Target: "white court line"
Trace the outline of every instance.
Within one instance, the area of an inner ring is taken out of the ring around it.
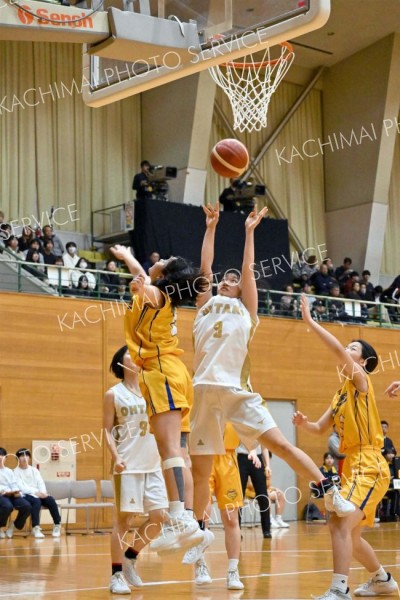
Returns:
[[[88,588],[66,589],[59,590],[39,591],[28,592],[20,593],[21,592],[14,593],[0,594],[0,598],[4,597],[11,598],[11,597],[43,595],[62,593],[68,593],[84,591],[108,590],[108,587],[98,587],[94,588]],[[249,579],[267,577],[282,577],[298,575],[325,573],[331,573],[333,569],[323,569],[319,570],[299,571],[281,573],[262,573],[253,575],[241,576],[241,579]],[[148,583],[144,583],[144,587],[150,587],[166,585],[172,585],[194,583],[194,580],[185,580],[181,581],[177,580],[171,580],[169,581],[164,581]],[[212,582],[225,581],[226,577],[214,578]],[[364,570],[364,566],[350,568],[351,571]],[[400,563],[396,563],[397,564],[381,565],[384,567],[399,567]]]
[[[12,555],[10,554],[6,556],[1,556],[0,559],[14,558],[18,558],[20,560],[24,558],[29,559],[33,557],[51,557],[49,558],[64,557],[62,558],[81,556],[79,557],[94,556],[110,556],[110,552],[106,552],[104,553],[86,553],[88,554],[77,553],[73,554],[69,553],[63,553],[53,554],[55,553],[47,554],[40,553],[38,554],[31,554],[22,556],[20,555]]]

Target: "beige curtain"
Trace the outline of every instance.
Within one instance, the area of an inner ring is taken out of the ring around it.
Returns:
[[[400,137],[398,134],[396,138],[394,155],[389,193],[388,206],[388,210],[385,233],[381,270],[382,273],[393,276],[397,276],[400,272]]]
[[[82,47],[78,44],[0,42],[0,147],[0,209],[4,211],[8,220],[34,216],[38,218],[51,207],[65,207],[76,204],[78,221],[70,222],[61,228],[70,231],[90,232],[90,211],[123,203],[133,198],[131,187],[133,175],[138,169],[141,157],[140,98],[135,96],[103,108],[92,109],[85,106],[80,93],[82,86]]]
[[[314,247],[325,242],[323,157],[320,153],[314,158],[294,158],[291,164],[280,163],[277,156],[286,147],[283,156],[287,158],[291,156],[293,145],[302,153],[302,146],[305,141],[311,139],[322,139],[321,92],[313,89],[306,99],[282,131],[259,164],[259,169],[263,178],[304,247]],[[272,97],[268,114],[268,125],[266,129],[250,134],[241,134],[237,136],[247,147],[251,157],[255,158],[263,144],[299,96],[302,90],[301,86],[283,82]],[[215,199],[228,184],[228,180],[221,180],[209,166],[207,181],[206,198]],[[224,128],[215,112],[210,146],[210,150],[217,141],[230,135]],[[222,108],[225,115],[233,122],[232,113],[228,99],[222,90],[218,87],[216,100]]]

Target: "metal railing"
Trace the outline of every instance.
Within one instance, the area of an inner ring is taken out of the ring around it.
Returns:
[[[128,273],[91,269],[71,269],[65,266],[40,264],[23,261],[7,248],[3,248],[3,253],[7,253],[16,269],[9,276],[17,278],[17,291],[22,293],[22,278],[27,272],[35,276],[54,293],[60,296],[72,296],[80,298],[88,297],[100,300],[129,301],[131,297],[129,287],[132,275]],[[400,328],[400,304],[383,303],[329,296],[321,296],[313,294],[308,296],[318,301],[318,305],[313,307],[312,314],[314,319],[321,322],[336,322],[354,324],[360,324],[383,327]],[[259,289],[258,313],[262,316],[285,318],[301,320],[300,301],[301,293]],[[72,271],[93,274],[95,285],[91,282],[92,289],[83,290],[73,286],[71,280]],[[112,274],[118,277],[119,283],[107,289],[107,284],[102,280],[102,276]],[[193,303],[187,308],[194,308]]]

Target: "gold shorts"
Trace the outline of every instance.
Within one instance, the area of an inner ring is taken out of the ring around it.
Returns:
[[[167,354],[159,357],[150,358],[143,361],[141,365],[142,369],[139,378],[140,386],[143,396],[146,400],[148,417],[151,425],[151,416],[173,410],[180,410],[182,422],[181,432],[190,432],[190,412],[193,402],[193,388],[191,378],[184,364],[177,356],[171,354]]]
[[[210,492],[211,496],[215,496],[220,510],[239,508],[243,506],[243,499],[241,481],[235,450],[227,450],[225,455],[214,455],[212,470],[209,481]]]
[[[390,480],[390,473],[388,465],[385,459],[379,449],[372,449],[363,449],[359,452],[348,455],[344,461],[343,470],[341,478],[342,484],[341,495],[352,502],[364,512],[364,517],[359,526],[366,526],[373,527],[376,510],[377,507],[387,491]]]

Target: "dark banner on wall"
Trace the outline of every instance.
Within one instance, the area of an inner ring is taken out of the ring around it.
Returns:
[[[180,255],[192,261],[195,266],[199,266],[202,241],[205,230],[205,216],[202,208],[184,204],[153,200],[140,200],[135,202],[135,225],[131,235],[136,258],[143,263],[153,251],[158,251],[163,259],[173,255]],[[289,249],[288,221],[264,218],[255,231],[255,268],[258,288],[282,290],[286,283],[291,282],[291,261]],[[217,227],[213,273],[219,273],[218,282],[226,270],[231,268],[241,269],[245,234],[244,228],[245,216],[239,213],[221,212],[220,219]]]

